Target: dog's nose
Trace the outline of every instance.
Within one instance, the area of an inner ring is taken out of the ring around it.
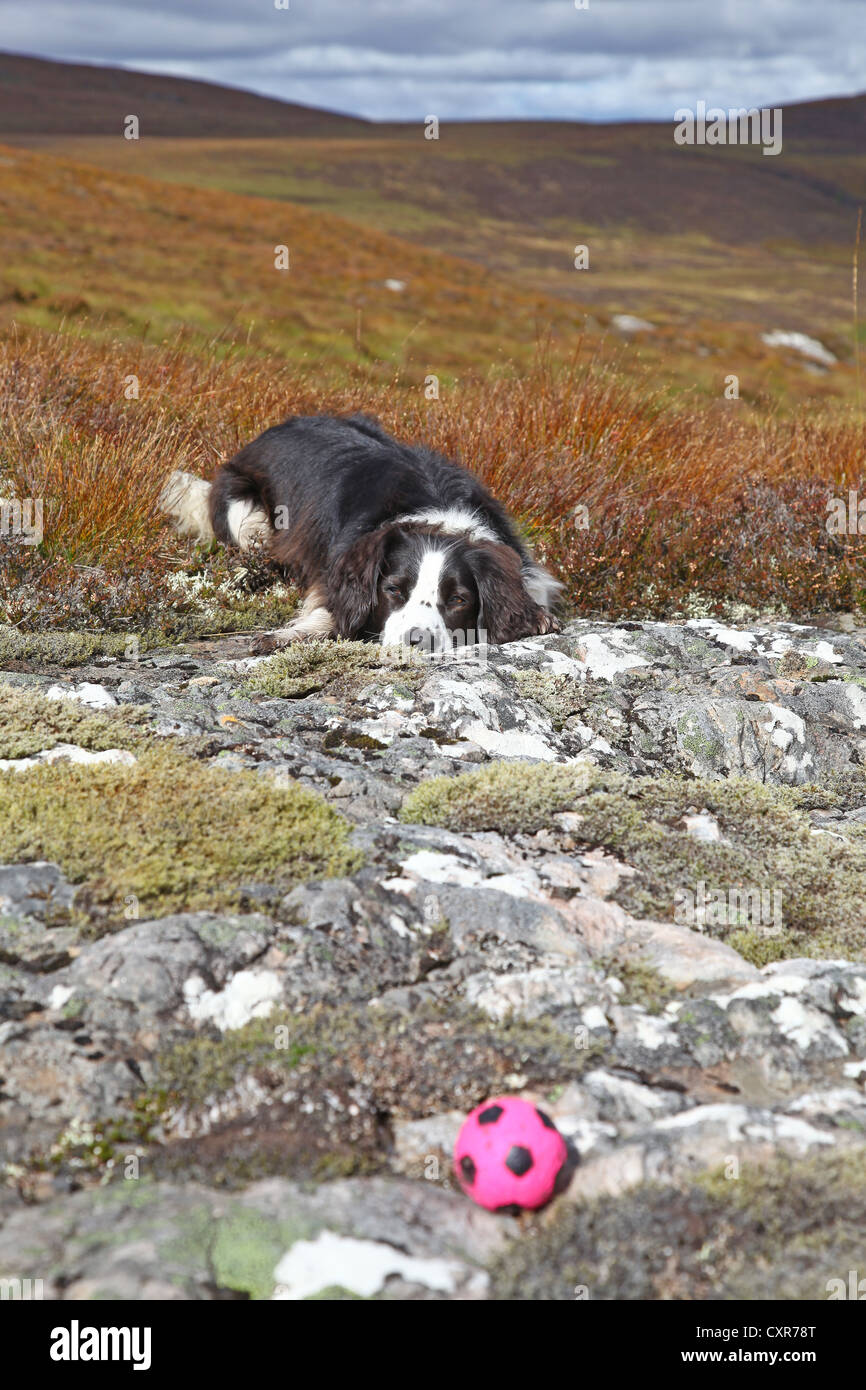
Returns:
[[[434,642],[434,637],[432,632],[428,629],[413,627],[404,635],[403,640],[404,644],[413,648],[421,648],[432,649]]]

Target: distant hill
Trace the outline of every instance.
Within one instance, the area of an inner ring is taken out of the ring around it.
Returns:
[[[0,52],[0,135],[114,135],[120,133],[125,115],[134,114],[140,118],[142,134],[166,137],[256,137],[341,134],[364,129],[367,124],[359,119],[265,97],[242,90],[201,81],[136,72],[120,68],[65,63]]]

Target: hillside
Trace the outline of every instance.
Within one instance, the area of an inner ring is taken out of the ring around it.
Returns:
[[[0,272],[0,323],[21,322],[47,327],[76,323],[117,335],[158,338],[183,330],[191,339],[243,336],[253,350],[273,349],[296,358],[313,356],[322,363],[384,362],[389,370],[415,363],[422,377],[466,368],[483,373],[492,363],[533,353],[540,324],[575,338],[579,317],[566,305],[506,290],[485,269],[355,225],[333,215],[274,201],[162,183],[130,174],[108,176],[96,167],[0,145],[0,208],[4,229],[4,264]],[[289,269],[275,269],[275,247],[288,247]]]
[[[357,119],[263,97],[250,92],[200,81],[99,66],[63,63],[10,53],[0,53],[0,138],[12,134],[120,135],[125,117],[132,112],[139,117],[143,136],[269,136],[343,132],[362,129],[365,123]]]
[[[152,177],[301,202],[482,263],[500,273],[520,275],[523,282],[609,313],[627,312],[678,323],[702,316],[805,330],[812,321],[824,331],[847,331],[850,324],[850,264],[858,208],[866,199],[866,154],[812,134],[787,134],[782,155],[768,159],[755,149],[675,147],[670,127],[525,124],[443,126],[440,142],[425,142],[421,127],[371,127],[350,136],[294,139],[143,141],[131,150],[117,140],[51,138],[50,148],[114,170],[133,168]],[[579,274],[572,263],[576,243],[590,247],[590,270]]]
[[[439,142],[425,141],[422,125],[373,125],[199,83],[5,56],[0,65],[0,138],[110,171],[296,205],[357,224],[360,239],[385,232],[403,239],[384,259],[413,258],[405,243],[426,249],[428,272],[450,278],[454,268],[433,273],[434,258],[444,255],[475,262],[497,278],[479,282],[516,304],[516,351],[526,339],[520,307],[529,298],[544,306],[538,329],[560,316],[585,329],[587,341],[616,348],[627,371],[719,399],[728,373],[739,375],[741,396],[752,403],[792,405],[810,398],[854,400],[851,269],[858,207],[866,202],[866,96],[798,104],[784,109],[782,154],[770,159],[754,148],[676,147],[668,123],[601,125],[553,122],[443,124]],[[817,338],[838,360],[832,367],[786,348],[764,346],[761,335],[776,330]],[[119,139],[115,115],[106,130],[103,96],[110,87],[118,108],[146,111],[141,141]],[[471,331],[465,344],[457,320],[450,319],[449,353],[468,363],[478,342],[470,316],[458,318]],[[10,99],[12,78],[20,89],[50,76],[53,96],[44,106]],[[202,318],[197,277],[183,275],[183,300],[194,323]],[[653,326],[634,335],[617,329],[616,315],[639,316]],[[100,92],[97,126],[81,124],[91,96],[90,73]],[[501,356],[513,353],[510,314],[496,328]],[[354,309],[329,321],[352,337]],[[589,269],[574,269],[574,246],[589,247]],[[112,302],[96,294],[115,313],[124,309],[128,283]],[[168,239],[168,267],[186,255]],[[350,269],[348,293],[368,293]],[[391,267],[373,278],[405,278]],[[165,194],[169,204],[194,194]],[[155,322],[170,319],[156,303]]]

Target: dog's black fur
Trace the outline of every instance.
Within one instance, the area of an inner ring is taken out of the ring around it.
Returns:
[[[328,416],[295,417],[267,430],[217,470],[208,505],[214,533],[225,544],[237,542],[228,523],[233,502],[262,509],[273,532],[269,545],[270,555],[332,615],[334,632],[343,637],[377,637],[404,589],[392,577],[400,567],[410,579],[412,551],[448,550],[442,581],[469,600],[463,612],[451,611],[457,603],[445,594],[440,606],[447,627],[467,626],[467,618],[486,627],[490,641],[500,642],[556,629],[549,602],[559,585],[534,561],[504,509],[477,478],[462,467],[427,448],[398,442],[373,420],[361,414],[340,418]],[[478,525],[459,530],[417,519],[419,513],[469,513]]]

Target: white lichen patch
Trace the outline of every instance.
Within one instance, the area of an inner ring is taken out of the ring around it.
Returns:
[[[459,885],[469,887],[479,885],[483,879],[482,873],[477,869],[466,864],[455,855],[434,851],[420,850],[401,863],[403,874],[408,873],[427,881]],[[394,884],[395,880],[388,880],[387,886]]]
[[[533,869],[525,868],[485,875],[481,869],[467,864],[456,855],[436,851],[420,850],[401,863],[402,872],[427,881],[466,887],[483,887],[515,897],[543,897],[540,879]],[[406,892],[412,881],[401,876],[385,880],[384,886],[394,891]]]
[[[212,1021],[222,1031],[240,1028],[254,1018],[267,1016],[282,993],[280,978],[274,971],[253,969],[236,972],[223,990],[216,992],[207,989],[204,980],[198,975],[190,976],[184,983],[183,994],[191,1017],[197,1022]]]
[[[677,1037],[670,1023],[660,1017],[642,1013],[635,1013],[632,1022],[631,1035],[636,1043],[648,1050],[654,1051],[666,1046],[677,1046]],[[623,1031],[620,1026],[619,1031]]]
[[[363,1298],[370,1298],[381,1291],[389,1277],[398,1277],[408,1283],[422,1286],[441,1293],[453,1293],[469,1271],[457,1262],[434,1258],[420,1258],[409,1256],[382,1242],[355,1239],[325,1230],[314,1241],[298,1240],[281,1259],[274,1270],[275,1289],[273,1299],[279,1301],[292,1301],[308,1298],[328,1288],[339,1287]]]
[[[647,659],[632,649],[630,633],[615,628],[606,634],[588,633],[579,638],[579,652],[583,667],[593,678],[610,680],[619,672],[650,665]]]
[[[866,1015],[866,979],[858,976],[849,982],[848,990],[837,1001],[837,1006],[850,1015],[862,1016]]]
[[[24,771],[37,766],[63,761],[67,761],[78,764],[93,765],[116,764],[130,767],[138,761],[129,750],[109,749],[98,752],[93,752],[78,745],[68,744],[60,744],[51,749],[41,751],[33,756],[16,759],[0,759],[0,770]]]
[[[817,1009],[787,995],[774,1011],[771,1017],[778,1030],[802,1052],[807,1052],[817,1044],[836,1052],[840,1056],[849,1054],[849,1047],[843,1036],[827,1017]]]
[[[805,744],[805,724],[803,719],[792,711],[778,705],[767,704],[766,709],[771,718],[761,726],[770,737],[772,743],[784,751],[788,750],[794,740],[801,744]]]
[[[117,700],[105,687],[99,684],[87,682],[83,682],[73,687],[55,684],[47,688],[44,693],[46,698],[53,699],[68,699],[85,705],[95,709],[102,709],[113,708],[117,706]]]
[[[527,759],[552,762],[558,760],[558,756],[541,735],[512,729],[503,732],[489,728],[479,721],[465,724],[460,732],[487,752],[500,758]]]
[[[742,652],[750,651],[756,646],[756,634],[743,630],[727,626],[711,618],[694,618],[687,621],[686,626],[700,631],[709,639],[723,646]]]
[[[691,815],[687,814],[683,816],[683,824],[687,835],[700,842],[719,842],[722,838],[719,823],[712,814],[705,810]]]
[[[48,1004],[49,1009],[53,1011],[60,1011],[70,1001],[74,993],[74,988],[60,985],[55,985],[49,995]]]
[[[463,986],[467,1003],[480,1009],[491,1019],[500,1022],[512,1017],[530,1021],[542,1017],[548,1017],[558,1009],[581,1006],[588,997],[590,988],[585,971],[582,967],[558,968],[546,966],[499,976],[486,971],[469,977]],[[602,1011],[596,1007],[595,1014],[600,1015],[601,1021],[596,1027],[607,1028],[607,1021]],[[584,1013],[583,1019],[587,1027],[592,1027]]]

